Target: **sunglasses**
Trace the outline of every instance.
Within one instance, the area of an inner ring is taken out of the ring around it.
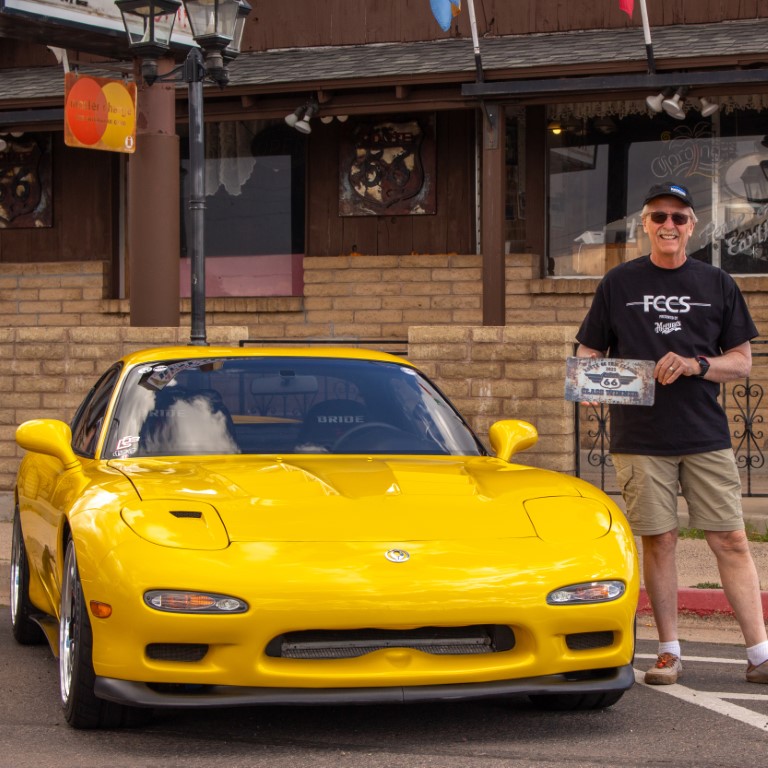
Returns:
[[[679,212],[670,213],[661,211],[654,211],[647,214],[653,223],[658,224],[664,224],[667,220],[667,218],[671,218],[674,225],[679,226],[686,225],[691,217],[687,214]]]

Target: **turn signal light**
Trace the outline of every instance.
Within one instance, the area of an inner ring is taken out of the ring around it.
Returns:
[[[175,590],[152,590],[144,594],[145,603],[151,608],[162,611],[186,613],[214,613],[228,614],[245,612],[248,608],[247,603],[235,597],[211,593],[191,592]]]
[[[96,618],[106,619],[110,617],[112,613],[112,605],[93,600],[90,603],[90,610],[92,615]]]

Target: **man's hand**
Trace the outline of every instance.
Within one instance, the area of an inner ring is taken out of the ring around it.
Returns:
[[[604,352],[595,349],[589,348],[582,344],[580,344],[576,352],[576,357],[584,357],[594,359],[604,357]],[[591,406],[595,408],[599,406],[599,402],[585,401],[581,401],[579,405],[586,406]]]
[[[695,358],[685,358],[673,352],[669,352],[657,362],[654,371],[654,377],[661,385],[667,385],[672,383],[682,376],[697,376],[700,372],[700,367]]]

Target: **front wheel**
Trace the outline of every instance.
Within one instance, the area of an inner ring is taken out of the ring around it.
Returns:
[[[74,542],[70,538],[67,544],[62,582],[59,634],[59,664],[61,700],[67,722],[77,729],[110,728],[141,724],[151,711],[138,710],[97,698],[94,693],[95,675],[92,660],[93,638],[91,624],[82,590],[77,564]]]
[[[29,567],[26,550],[23,539],[19,512],[17,508],[13,521],[10,571],[10,600],[12,631],[16,641],[23,645],[31,645],[43,643],[46,638],[41,628],[32,618],[36,610],[29,597]]]

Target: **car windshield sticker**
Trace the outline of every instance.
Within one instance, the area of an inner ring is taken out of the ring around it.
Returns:
[[[117,458],[124,458],[133,454],[137,451],[139,439],[139,435],[128,435],[120,438],[117,443],[113,456]]]
[[[222,366],[224,361],[218,361],[210,359],[201,359],[197,360],[186,360],[175,363],[172,365],[157,365],[147,371],[142,370],[142,374],[151,373],[147,378],[142,377],[142,384],[148,385],[152,388],[159,390],[163,389],[172,382],[178,373],[189,370],[204,368],[205,366],[218,367]]]

